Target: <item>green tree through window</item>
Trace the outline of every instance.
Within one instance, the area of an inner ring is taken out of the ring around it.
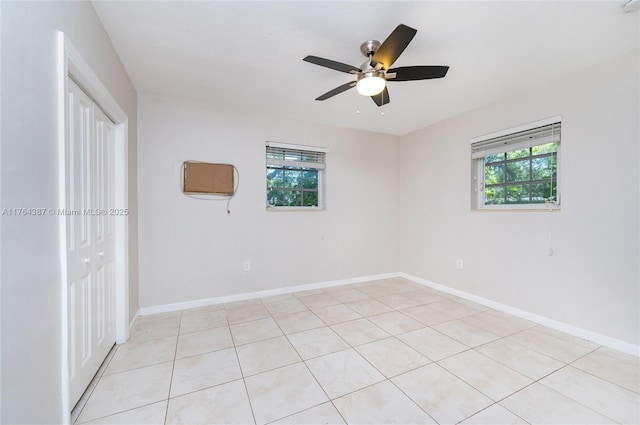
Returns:
[[[546,203],[552,208],[559,208],[558,168],[561,143],[561,117],[557,116],[519,126],[510,130],[502,130],[489,135],[476,137],[471,140],[471,155],[474,181],[472,186],[475,195],[472,199],[472,208],[519,209],[517,208],[534,209],[547,208]]]
[[[484,205],[519,204],[538,204],[557,200],[557,154],[558,142],[554,142],[543,145],[501,153],[484,157]]]
[[[267,146],[266,151],[267,165],[266,169],[267,191],[267,206],[272,207],[298,207],[319,208],[323,207],[321,198],[323,176],[325,165],[325,153],[308,150]]]

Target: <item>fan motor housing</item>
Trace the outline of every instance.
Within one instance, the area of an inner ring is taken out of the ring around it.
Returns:
[[[386,79],[384,71],[373,69],[369,70],[365,70],[358,76],[357,81],[359,81],[364,78],[378,77],[379,78]]]
[[[382,43],[377,40],[368,40],[361,44],[360,49],[362,53],[365,57],[369,57],[373,55],[378,49],[381,45],[381,44]]]
[[[316,100],[323,101],[355,87],[360,95],[371,97],[378,107],[390,102],[386,85],[387,81],[407,81],[426,80],[438,78],[443,78],[447,73],[449,66],[407,66],[396,68],[390,68],[403,52],[417,33],[415,29],[400,23],[382,43],[377,40],[368,40],[361,44],[360,50],[367,60],[359,67],[311,55],[303,58],[304,61],[355,76],[356,80],[347,82],[320,96]],[[629,0],[635,2],[640,0]]]

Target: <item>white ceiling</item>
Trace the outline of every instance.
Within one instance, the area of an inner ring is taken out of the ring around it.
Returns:
[[[174,96],[251,113],[262,113],[396,135],[402,135],[549,80],[639,48],[640,13],[623,14],[620,9],[622,1],[470,2],[358,2],[310,1],[130,2],[94,1],[94,6],[138,92]],[[350,75],[303,62],[302,58],[310,54],[358,66],[365,60],[358,48],[368,38],[383,41],[400,22],[415,28],[418,33],[394,66],[429,65],[450,65],[449,73],[444,79],[389,83],[391,103],[381,108],[352,89],[326,101],[314,101],[316,97],[354,78]]]

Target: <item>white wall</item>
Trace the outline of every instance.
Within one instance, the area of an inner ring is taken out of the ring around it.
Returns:
[[[129,117],[129,206],[132,212],[130,230],[131,311],[137,311],[137,255],[136,112],[136,93],[90,2],[3,2],[1,21],[1,81],[2,85],[1,114],[1,208],[58,207],[58,188],[57,31],[62,30],[91,66]],[[63,412],[62,389],[65,378],[62,374],[61,295],[59,238],[57,217],[21,217],[1,216],[1,223],[1,348],[1,423],[63,423],[69,412]]]
[[[182,102],[177,99],[140,95],[139,100],[140,296],[140,307],[159,305],[397,271],[396,239],[397,227],[397,139],[391,136],[279,119],[268,116],[249,116]],[[266,212],[265,141],[269,141],[327,147],[331,150],[327,155],[326,211],[304,212]],[[231,163],[240,170],[239,192],[230,204],[231,215],[226,215],[225,202],[202,201],[185,197],[180,190],[180,166],[184,160]],[[251,260],[251,272],[242,272],[243,260]]]
[[[402,189],[400,200],[400,270],[409,274],[636,345],[640,344],[639,241],[639,177],[638,166],[639,144],[639,59],[637,50],[624,56],[458,116],[403,137],[400,144],[400,180]],[[562,114],[561,211],[552,215],[547,212],[479,212],[470,210],[470,163],[469,138]],[[551,225],[553,230],[553,256],[548,256]],[[464,270],[456,270],[456,258],[464,260]]]

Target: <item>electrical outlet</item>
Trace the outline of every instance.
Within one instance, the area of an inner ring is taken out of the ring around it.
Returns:
[[[457,259],[456,262],[456,268],[459,269],[463,269],[463,263],[462,259]]]
[[[249,260],[245,260],[243,263],[243,271],[247,272],[251,270],[251,264]]]

